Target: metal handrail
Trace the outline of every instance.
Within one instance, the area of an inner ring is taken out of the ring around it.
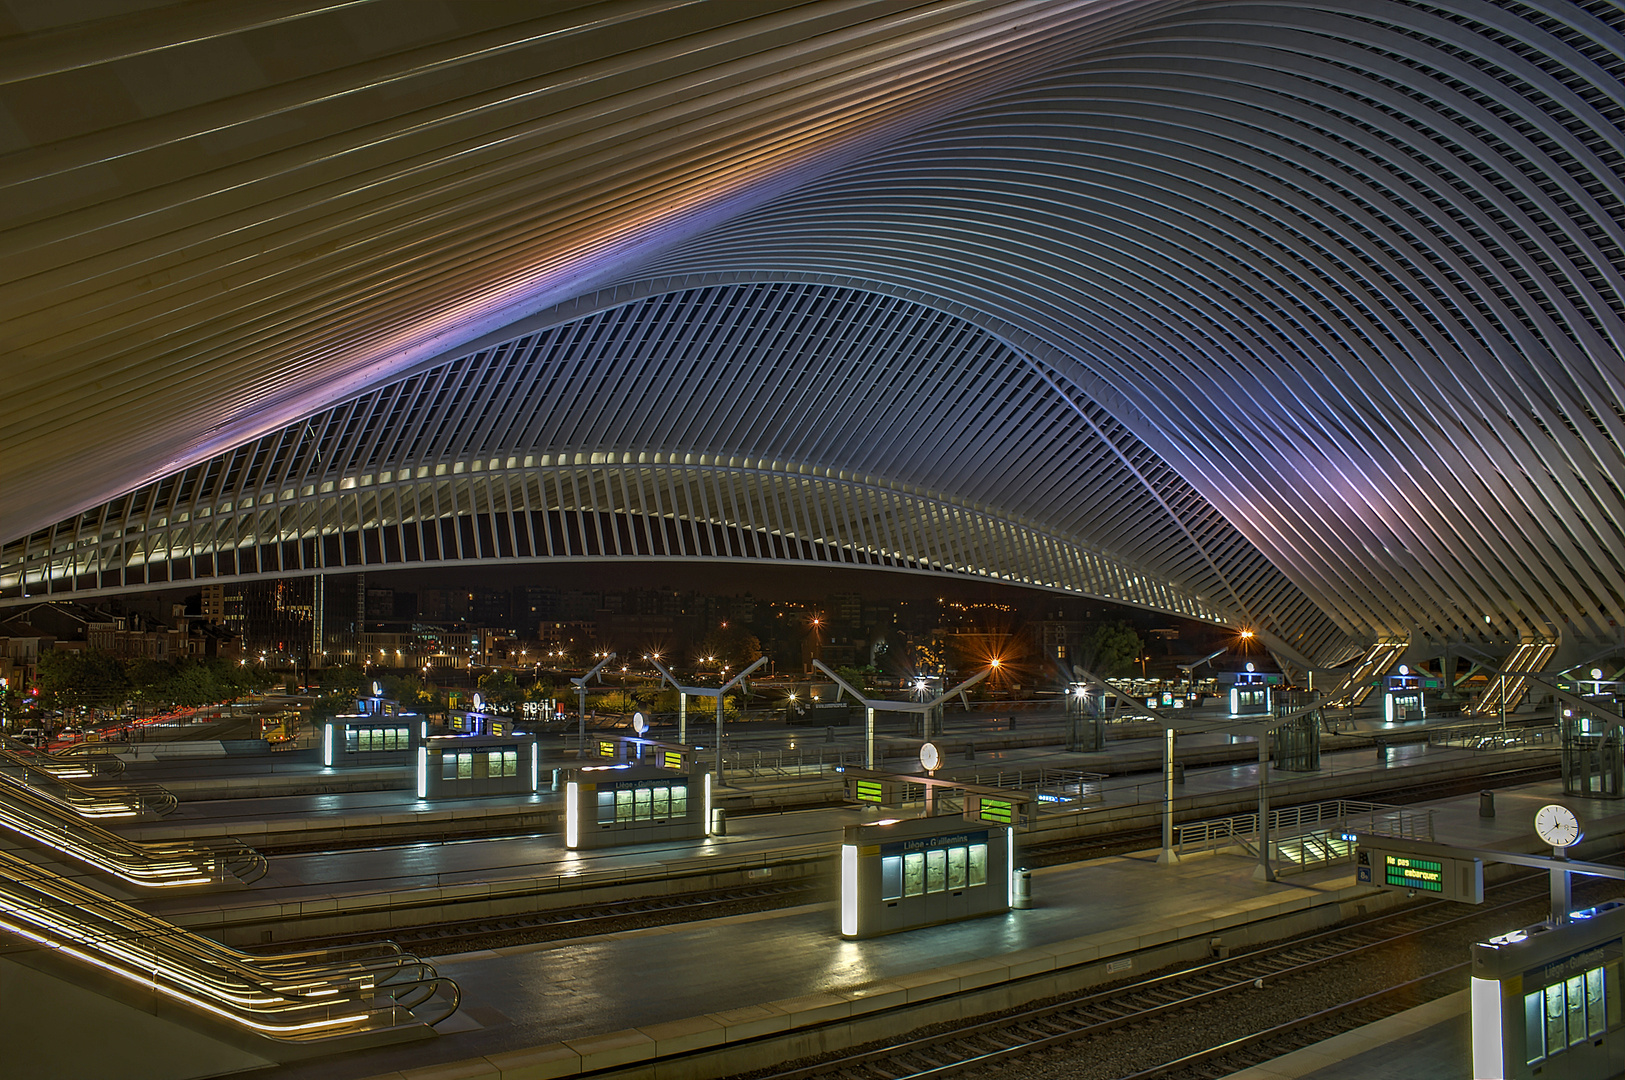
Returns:
[[[0,781],[30,790],[37,795],[51,800],[84,818],[132,818],[147,814],[161,817],[173,811],[179,803],[175,795],[165,788],[152,784],[105,786],[94,788],[85,788],[38,768],[8,752],[0,749]]]
[[[1432,840],[1434,810],[1346,799],[1339,799],[1272,810],[1269,818],[1272,843],[1287,841],[1307,831],[1334,827],[1344,832],[1412,839]],[[1258,814],[1254,812],[1195,822],[1176,824],[1174,828],[1176,847],[1179,852],[1256,841],[1259,835]]]
[[[115,755],[129,752],[133,744],[126,742],[113,742],[102,740],[91,741],[87,740],[73,744],[52,753],[60,760],[85,757],[94,759],[99,773],[114,774],[122,773],[126,766],[124,761]]]
[[[1504,749],[1514,747],[1556,745],[1559,741],[1559,733],[1555,725],[1540,724],[1536,725],[1525,724],[1509,727],[1493,722],[1464,725],[1455,725],[1428,730],[1429,745],[1452,746],[1475,751]]]
[[[0,784],[0,825],[24,838],[50,848],[135,886],[146,887],[176,887],[225,882],[229,874],[245,884],[260,879],[268,870],[268,862],[262,854],[232,837],[205,838],[171,842],[140,842],[115,834],[62,809],[57,803],[37,796],[25,788]]]
[[[111,775],[124,771],[125,763],[116,757],[100,758],[88,762],[69,759],[61,755],[41,750],[9,736],[0,735],[0,751],[18,762],[63,779],[82,779],[100,775]]]
[[[329,1042],[353,1035],[423,1022],[412,1011],[438,994],[448,994],[454,1012],[460,1001],[460,990],[425,961],[404,952],[363,959],[318,960],[306,954],[289,957],[257,957],[234,950],[100,894],[84,885],[0,850],[0,927],[54,949],[60,955],[91,963],[144,989],[246,1028],[266,1038],[286,1042]]]

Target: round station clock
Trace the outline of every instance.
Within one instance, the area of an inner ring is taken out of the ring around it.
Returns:
[[[1538,810],[1535,819],[1535,830],[1542,841],[1556,848],[1566,848],[1578,842],[1584,834],[1581,824],[1575,813],[1566,807],[1556,804],[1549,804]]]
[[[920,765],[927,772],[933,772],[941,763],[941,756],[938,748],[932,743],[927,742],[922,745],[920,751]]]

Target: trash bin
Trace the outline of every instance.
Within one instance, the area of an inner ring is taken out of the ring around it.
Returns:
[[[1019,868],[1014,871],[1013,880],[1013,906],[1017,909],[1026,910],[1032,908],[1031,889],[1031,871],[1026,868]]]
[[[1479,816],[1482,818],[1495,818],[1494,792],[1485,790],[1480,792]]]
[[[718,807],[712,809],[711,836],[727,836],[727,813],[725,808]]]

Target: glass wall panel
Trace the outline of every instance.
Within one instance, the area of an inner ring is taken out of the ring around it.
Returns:
[[[671,813],[673,817],[684,817],[687,813],[686,805],[687,787],[686,783],[673,784],[670,789],[671,799]]]
[[[1544,992],[1539,991],[1525,995],[1524,1001],[1526,1036],[1526,1063],[1533,1064],[1543,1059],[1545,1054]]]
[[[903,887],[903,861],[901,856],[886,856],[881,859],[881,898],[887,901],[901,898]]]
[[[652,789],[645,787],[635,788],[635,819],[641,821],[647,821],[651,819],[652,798]]]
[[[655,820],[664,820],[670,816],[670,797],[669,788],[665,786],[658,786],[653,789],[652,813]]]
[[[987,866],[988,848],[986,844],[972,844],[969,849],[968,876],[968,882],[970,886],[978,886],[985,885],[987,880]]]
[[[1563,985],[1559,983],[1545,989],[1546,1006],[1546,1036],[1545,1040],[1549,1053],[1556,1053],[1566,1047],[1565,1006]]]
[[[945,891],[946,885],[946,849],[929,849],[926,853],[926,893],[935,893]]]
[[[616,804],[615,793],[611,791],[599,790],[597,794],[598,808],[598,823],[604,825],[613,823],[616,819]]]
[[[616,822],[621,823],[633,821],[633,792],[628,789],[616,790]]]
[[[904,896],[919,896],[924,894],[925,862],[925,855],[921,853],[909,853],[904,856]]]
[[[948,848],[948,887],[950,891],[964,889],[967,883],[967,849],[963,847]]]
[[[1593,1037],[1603,1033],[1606,1026],[1606,1011],[1604,1007],[1604,973],[1601,967],[1589,970],[1585,975],[1586,995],[1586,1011],[1588,1027],[1588,1035]]]

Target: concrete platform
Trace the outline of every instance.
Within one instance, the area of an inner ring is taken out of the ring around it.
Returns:
[[[690,1050],[698,1055],[661,1076],[713,1076],[816,1050],[834,1038],[883,1038],[915,1025],[998,1008],[1206,955],[1212,937],[1232,946],[1298,932],[1402,901],[1402,895],[1356,886],[1347,864],[1294,875],[1272,884],[1253,881],[1253,860],[1212,854],[1164,868],[1147,853],[1034,872],[1035,909],[862,942],[840,940],[829,905],[573,941],[469,954],[437,960],[437,968],[462,984],[465,1007],[437,1040],[404,1053],[386,1050],[264,1070],[266,1080],[428,1080],[433,1077],[545,1080]],[[1560,785],[1551,783],[1500,792],[1496,818],[1479,817],[1477,796],[1434,802],[1436,836],[1442,842],[1520,850],[1539,849],[1531,828],[1534,809],[1560,796]],[[1600,801],[1564,800],[1585,815],[1594,844],[1616,846],[1625,826],[1625,807]],[[1409,1062],[1396,1073],[1359,1072],[1359,1076],[1453,1077],[1449,1049],[1438,1066]],[[1422,1028],[1392,1024],[1374,1037],[1388,1040]],[[1304,1072],[1321,1080],[1343,1080],[1357,1073]],[[764,1048],[745,1041],[776,1034],[780,1040]],[[900,1003],[910,1007],[902,1017],[880,1011]],[[1424,1037],[1416,1044],[1418,1053],[1439,1048]],[[1340,1065],[1322,1056],[1316,1070]],[[975,1000],[949,997],[973,989]]]
[[[1321,1042],[1262,1065],[1230,1074],[1225,1080],[1468,1080],[1471,1076],[1471,1024],[1469,992],[1465,990]]]
[[[250,889],[188,896],[143,897],[107,890],[167,919],[241,947],[294,937],[365,931],[384,933],[410,919],[422,922],[512,914],[621,896],[651,895],[743,881],[786,880],[830,873],[842,827],[863,819],[859,808],[760,813],[730,818],[728,837],[571,853],[564,850],[556,833],[557,800],[550,795],[422,802],[408,793],[381,791],[255,798],[183,805],[170,819],[120,827],[127,836],[150,840],[230,834],[254,845],[263,836],[324,841],[368,839],[371,847],[273,857],[269,874]],[[1525,751],[1471,752],[1419,744],[1396,748],[1381,762],[1368,752],[1323,756],[1323,769],[1314,774],[1271,774],[1272,803],[1277,806],[1362,792],[1379,771],[1417,782],[1483,770],[1490,761],[1512,766],[1530,757]],[[1127,777],[1104,784],[1100,801],[1066,813],[1046,813],[1036,828],[1020,833],[1017,843],[1036,843],[1154,825],[1160,820],[1162,787]],[[1174,803],[1177,820],[1185,822],[1255,809],[1257,762],[1188,771]],[[732,789],[738,804],[766,800],[793,782],[761,776]],[[1053,752],[1010,750],[1002,768],[1030,770],[1053,761]],[[446,834],[494,825],[523,835],[462,841],[441,839]]]

